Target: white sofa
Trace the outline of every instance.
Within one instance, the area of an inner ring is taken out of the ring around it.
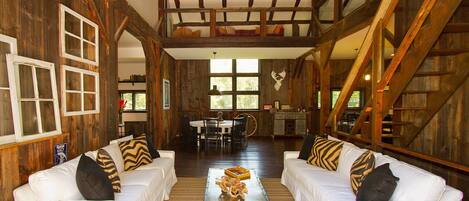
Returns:
[[[132,171],[123,171],[124,166],[122,156],[117,144],[112,143],[104,148],[111,156],[117,167],[121,183],[121,193],[115,193],[115,201],[156,201],[169,200],[169,195],[172,188],[177,181],[174,167],[175,151],[158,150],[161,157],[154,159],[152,163],[147,165],[142,166]],[[17,188],[13,192],[15,201],[47,201],[70,200],[84,200],[76,185],[75,175],[80,156],[63,164],[58,165],[46,170],[39,171],[29,176],[28,183]],[[84,153],[95,160],[97,151]]]
[[[356,196],[352,191],[350,183],[350,169],[354,161],[366,150],[361,149],[350,143],[345,142],[340,156],[337,171],[330,171],[311,165],[307,164],[305,160],[298,159],[299,151],[288,151],[284,152],[284,169],[282,174],[281,183],[287,187],[296,201],[347,201],[356,200]],[[394,175],[400,179],[390,201],[458,201],[462,200],[463,196],[462,192],[458,190],[446,185],[444,179],[426,171],[416,167],[379,153],[374,153],[376,167],[386,163],[390,163],[390,168]],[[329,137],[329,139],[336,140],[335,138]]]

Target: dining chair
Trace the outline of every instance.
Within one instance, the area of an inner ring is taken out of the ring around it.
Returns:
[[[242,117],[234,118],[233,120],[231,134],[230,139],[231,137],[231,145],[232,149],[238,148],[242,148],[243,149],[247,147],[247,141],[246,128],[247,118],[244,116],[240,116]]]
[[[205,130],[204,135],[205,146],[208,147],[210,141],[215,141],[217,146],[221,141],[220,127],[220,123],[217,119],[209,118],[205,118],[203,121]]]

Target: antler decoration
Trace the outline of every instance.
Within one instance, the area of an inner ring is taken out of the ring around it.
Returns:
[[[282,84],[282,82],[285,78],[286,76],[286,72],[285,70],[281,71],[283,72],[277,73],[274,71],[271,72],[271,74],[272,78],[277,82],[274,85],[275,90],[278,91],[279,91],[280,88]]]

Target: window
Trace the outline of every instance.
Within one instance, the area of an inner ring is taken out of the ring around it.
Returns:
[[[18,109],[15,98],[16,92],[14,77],[14,72],[7,67],[6,54],[17,54],[17,43],[16,39],[11,37],[0,34],[0,106],[1,104],[0,111],[1,114],[0,119],[1,123],[0,126],[0,144],[4,144],[8,143],[15,142],[16,139],[15,134],[19,134],[18,128],[20,123],[18,113]]]
[[[210,84],[209,88],[211,89],[215,84],[218,90],[222,91],[222,96],[210,96],[210,109],[215,110],[228,110],[232,109],[243,110],[255,110],[259,109],[259,63],[257,59],[238,59],[234,60],[230,59],[214,59],[210,61],[210,79],[209,77]]]
[[[99,113],[99,77],[97,72],[90,71],[64,65],[62,73],[62,87],[63,91],[62,96],[62,103],[64,114],[64,116],[68,116],[90,114]]]
[[[361,91],[357,90],[355,91],[353,91],[348,103],[347,108],[359,108],[362,106],[362,102]],[[332,107],[335,107],[335,104],[339,96],[341,91],[339,90],[332,90],[331,93],[331,99]],[[318,91],[318,96],[317,94],[318,102],[318,108],[322,107],[321,106],[320,91]]]
[[[61,42],[62,46],[61,51],[63,57],[71,59],[89,64],[98,66],[99,56],[99,29],[97,25],[90,20],[84,17],[76,12],[65,6],[61,4],[60,6],[61,18],[60,17],[61,25]]]
[[[29,58],[13,55],[8,55],[7,58],[9,72],[14,72],[15,76],[16,95],[14,104],[17,104],[20,123],[16,137],[18,141],[28,140],[37,138],[61,133],[61,126],[56,81],[55,68],[53,63],[46,62]]]
[[[122,99],[126,101],[126,104],[124,108],[124,112],[146,112],[146,92],[144,91],[120,91],[121,100]]]

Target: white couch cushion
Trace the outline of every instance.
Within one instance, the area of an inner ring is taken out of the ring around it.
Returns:
[[[161,185],[163,180],[163,174],[162,172],[155,169],[150,169],[146,170],[138,170],[128,171],[122,172],[119,176],[121,180],[121,185],[139,185],[148,186]]]
[[[58,165],[49,169],[39,171],[29,176],[29,183],[33,192],[34,192],[38,201],[47,201],[70,200],[76,200],[83,199],[76,184],[76,178],[75,180],[77,165],[78,167],[79,157],[78,157],[63,164]]]
[[[118,173],[124,172],[124,163],[123,159],[122,154],[119,147],[117,143],[112,143],[114,144],[110,144],[102,148],[103,149],[107,151],[110,155],[116,166]]]
[[[124,137],[110,141],[110,144],[118,144],[118,142],[128,141],[129,140],[133,139],[133,136],[131,135]]]
[[[151,163],[147,165],[141,166],[135,170],[154,170],[158,169],[163,170],[163,176],[165,176],[169,174],[170,172],[174,167],[174,162],[172,159],[168,158],[160,158],[153,159],[152,163]]]
[[[357,158],[367,150],[361,149],[359,148],[354,145],[348,143],[344,143],[339,159],[339,163],[338,165],[337,172],[347,179],[349,182],[350,180],[350,172],[352,165]]]
[[[390,163],[390,168],[394,175],[399,178],[396,188],[392,196],[390,201],[413,201],[417,200],[422,201],[436,201],[440,200],[445,189],[445,180],[440,177],[421,169],[403,162],[399,161],[386,155],[382,155],[376,158],[376,166],[379,166],[385,163]]]

